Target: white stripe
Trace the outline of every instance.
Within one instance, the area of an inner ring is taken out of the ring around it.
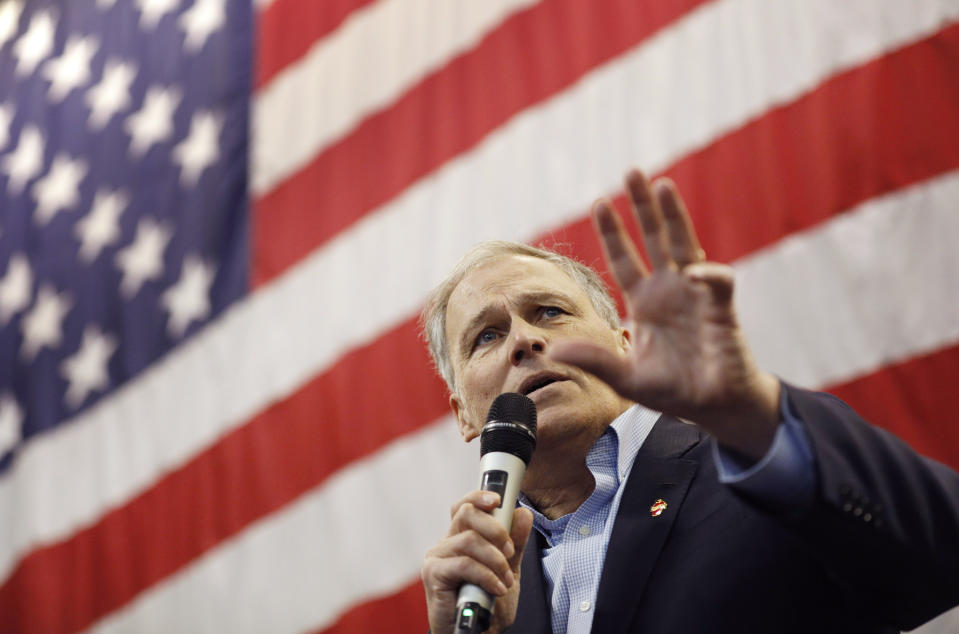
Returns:
[[[111,615],[97,631],[113,633],[146,631],[237,632],[295,632],[327,626],[340,613],[361,601],[399,589],[415,578],[425,551],[436,543],[448,524],[448,506],[475,486],[476,446],[463,444],[451,417],[398,441],[361,463],[355,463],[289,508],[270,516],[141,596],[131,606]],[[819,385],[867,370],[873,362],[891,361],[959,339],[959,304],[954,297],[954,273],[959,270],[959,256],[950,239],[959,234],[959,217],[953,206],[959,198],[959,171],[864,205],[818,229],[791,238],[738,264],[745,324],[753,340],[758,340],[763,364],[807,385]],[[860,289],[855,297],[848,296],[851,287]]]
[[[304,166],[324,148],[346,134],[367,115],[386,106],[428,74],[458,54],[470,48],[511,14],[534,4],[540,0],[485,0],[481,2],[451,2],[447,0],[381,0],[353,13],[334,33],[315,44],[304,58],[286,68],[258,93],[252,108],[252,189],[257,194],[264,194]]]
[[[955,294],[959,257],[954,241],[959,234],[959,170],[867,203],[818,227],[792,236],[737,262],[737,304],[746,333],[760,366],[800,386],[818,387],[839,383],[874,371],[887,364],[924,354],[959,341],[959,301]]]
[[[413,581],[427,549],[436,544],[449,526],[449,505],[477,486],[478,443],[464,444],[458,435],[454,419],[446,418],[394,443],[367,459],[356,462],[334,476],[325,486],[310,493],[264,522],[259,522],[138,598],[130,605],[99,623],[93,630],[101,634],[152,632],[222,633],[302,632],[330,625],[343,610],[374,595],[389,595]]]
[[[737,121],[758,102],[767,105],[789,97],[837,69],[852,66],[938,27],[944,18],[956,16],[956,0],[915,0],[908,2],[809,0],[736,0],[712,2],[693,14],[683,27],[669,29],[648,47],[649,73],[633,76],[609,96],[606,106],[611,107],[617,94],[639,82],[644,90],[620,106],[647,110],[653,116],[636,118],[641,136],[652,147],[677,150],[661,143],[683,128],[694,137],[711,128],[715,118],[731,115]],[[259,93],[253,106],[253,191],[263,196],[302,168],[335,141],[346,135],[362,118],[388,104],[455,55],[473,46],[485,33],[513,13],[535,3],[531,0],[506,0],[455,4],[444,0],[384,0],[357,12],[334,34],[318,43],[304,59],[290,66]],[[705,106],[726,111],[705,114],[699,111]],[[693,110],[689,119],[680,118],[684,110]]]
[[[765,84],[776,86],[764,99],[754,95],[748,99],[720,87],[752,64],[751,51],[783,48],[772,18],[767,32],[758,22],[752,31],[739,15],[745,2],[720,2],[588,76],[569,91],[517,117],[483,142],[355,225],[59,433],[38,436],[22,450],[9,476],[0,480],[0,508],[7,509],[11,516],[0,524],[0,578],[5,577],[21,554],[37,544],[50,543],[95,520],[98,515],[145,490],[158,477],[181,464],[334,362],[345,351],[374,339],[380,332],[415,314],[428,288],[440,279],[468,246],[486,237],[526,239],[580,216],[595,195],[613,190],[624,167],[633,163],[657,168],[763,111],[789,94],[783,86],[797,58],[771,54],[763,57]],[[792,6],[798,13],[785,22],[807,25],[791,44],[817,36],[839,37],[835,24],[847,3],[756,3],[760,12],[764,7]],[[897,45],[907,32],[919,36],[941,17],[920,10],[929,3],[915,2],[891,29],[883,30],[891,39],[876,44]],[[727,56],[718,54],[715,31],[734,25],[728,39],[739,46]],[[804,70],[791,89],[806,90],[817,72]],[[670,88],[655,81],[662,64],[672,65]],[[656,100],[650,87],[687,92]],[[843,38],[801,46],[810,50],[839,45]],[[855,31],[865,18],[850,13],[844,25]],[[899,2],[890,3],[886,16],[899,12]],[[820,73],[832,73],[833,66],[816,67]],[[812,6],[820,13],[805,14],[801,9]],[[688,125],[661,125],[665,121],[688,122]],[[682,69],[705,68],[675,76]]]

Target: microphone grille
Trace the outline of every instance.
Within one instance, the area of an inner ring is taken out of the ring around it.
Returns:
[[[536,407],[532,400],[526,396],[518,393],[507,392],[499,395],[492,404],[489,410],[486,422],[497,421],[518,423],[526,427],[535,435],[536,429]]]
[[[536,443],[536,413],[535,404],[526,396],[516,393],[503,393],[496,398],[489,411],[480,439],[480,455],[484,456],[491,452],[504,452],[518,457],[528,465]]]

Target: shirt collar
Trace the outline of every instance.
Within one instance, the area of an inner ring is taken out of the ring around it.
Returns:
[[[620,415],[611,423],[610,428],[616,433],[618,440],[617,473],[621,484],[629,474],[636,456],[661,414],[640,404],[634,404]]]
[[[617,417],[593,446],[587,456],[587,464],[600,457],[593,452],[600,446],[605,446],[607,451],[616,451],[616,473],[620,487],[629,474],[636,456],[661,414],[640,404],[634,404]],[[521,492],[519,502],[532,511],[537,523],[554,529],[558,526],[554,523],[569,517],[568,515],[551,521],[540,514],[530,503],[527,497]],[[600,441],[607,433],[612,435],[613,443],[601,443]],[[565,526],[565,521],[560,522]]]

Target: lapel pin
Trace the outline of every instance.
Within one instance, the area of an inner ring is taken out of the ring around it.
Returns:
[[[652,517],[657,517],[661,515],[668,505],[662,498],[656,500],[650,508],[650,512]]]

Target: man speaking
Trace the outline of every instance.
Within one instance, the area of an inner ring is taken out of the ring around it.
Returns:
[[[732,269],[706,260],[676,188],[666,180],[652,185],[635,169],[626,176],[626,189],[642,231],[648,269],[608,200],[597,202],[592,213],[609,266],[626,302],[630,327],[622,328],[614,304],[595,271],[555,253],[509,243],[485,243],[471,250],[433,294],[424,312],[424,327],[435,364],[451,390],[450,404],[466,442],[480,435],[490,403],[502,392],[527,394],[537,407],[537,446],[525,474],[509,534],[489,513],[500,502],[495,494],[476,490],[454,504],[449,533],[427,553],[422,572],[432,633],[454,632],[458,589],[468,582],[497,597],[490,631],[686,633],[895,632],[917,626],[959,602],[959,473],[917,454],[893,436],[866,423],[838,399],[788,386],[755,365],[734,313]]]

